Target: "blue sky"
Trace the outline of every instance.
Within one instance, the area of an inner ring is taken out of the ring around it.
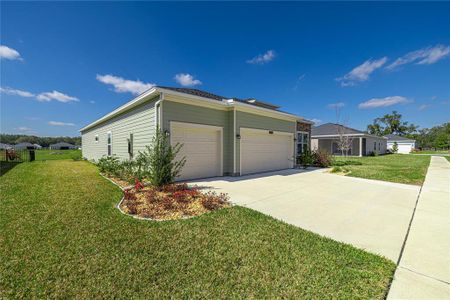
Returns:
[[[116,2],[104,3],[25,3],[1,2],[1,132],[46,135],[78,135],[78,129],[133,98],[135,94],[153,85],[194,87],[228,97],[255,98],[281,105],[283,110],[323,122],[335,122],[334,106],[341,106],[341,115],[352,127],[363,129],[377,117],[394,110],[403,114],[406,120],[426,128],[450,121],[450,3],[256,3],[252,2],[242,3],[120,3]]]

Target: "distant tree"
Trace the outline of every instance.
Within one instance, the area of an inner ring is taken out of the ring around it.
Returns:
[[[393,111],[392,114],[386,114],[382,117],[374,119],[373,123],[368,125],[367,128],[368,133],[376,135],[381,136],[389,134],[395,134],[401,136],[411,135],[417,132],[419,126],[413,125],[415,124],[410,124],[406,121],[402,121],[402,115],[397,112],[398,111]]]
[[[65,142],[76,145],[81,145],[81,137],[41,137],[29,135],[5,134],[0,134],[0,142],[8,144],[15,144],[19,143],[28,142],[33,144],[36,143],[44,147],[48,147],[51,143],[52,144],[60,142]]]

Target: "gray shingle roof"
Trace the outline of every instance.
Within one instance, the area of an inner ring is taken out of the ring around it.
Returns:
[[[411,139],[397,135],[393,134],[389,134],[384,136],[388,139],[388,141],[410,141],[412,142],[416,140],[412,139]]]
[[[181,88],[162,86],[157,86],[157,87],[174,91],[193,95],[211,99],[219,101],[221,101],[224,99],[232,99],[238,102],[240,102],[255,106],[262,107],[274,110],[278,110],[279,106],[274,105],[270,103],[259,101],[253,98],[242,99],[234,97],[226,97],[218,95],[208,92],[196,89],[186,88]]]
[[[331,123],[327,123],[319,126],[313,127],[311,132],[311,136],[326,135],[338,135],[338,131],[339,127],[342,128],[341,132],[343,132],[346,134],[364,134],[365,132],[348,127],[342,125]]]

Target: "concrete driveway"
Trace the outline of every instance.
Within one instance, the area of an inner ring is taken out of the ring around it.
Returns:
[[[397,262],[413,212],[420,188],[416,186],[347,177],[327,173],[321,168],[320,170],[288,170],[238,177],[222,177],[190,182],[197,185],[220,192],[228,193],[233,203],[253,209],[299,227],[355,246],[386,257]]]

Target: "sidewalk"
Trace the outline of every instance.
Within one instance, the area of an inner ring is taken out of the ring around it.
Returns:
[[[433,156],[422,189],[401,260],[396,270],[391,288],[388,295],[388,299],[450,299],[450,163],[443,157]]]

